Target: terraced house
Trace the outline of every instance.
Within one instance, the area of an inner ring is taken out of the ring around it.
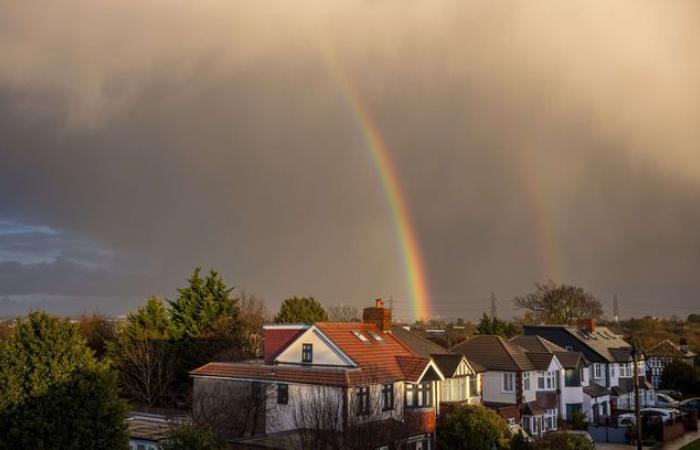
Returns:
[[[195,404],[194,416],[217,416],[216,411],[223,410],[223,416],[232,411],[254,411],[255,418],[242,430],[232,430],[232,437],[244,448],[282,448],[279,442],[284,442],[284,448],[290,448],[290,442],[299,444],[291,448],[334,448],[333,440],[371,439],[375,449],[401,442],[409,449],[426,450],[433,448],[436,418],[439,411],[440,383],[446,379],[432,358],[419,355],[395,336],[391,327],[391,311],[385,308],[380,299],[374,307],[363,310],[363,322],[324,322],[309,324],[265,324],[265,361],[246,363],[210,363],[193,371]],[[455,371],[464,366],[460,358]],[[226,417],[227,423],[235,422],[234,417]],[[247,406],[253,400],[254,407]]]

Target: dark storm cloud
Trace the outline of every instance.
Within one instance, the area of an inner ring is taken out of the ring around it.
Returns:
[[[333,52],[383,132],[399,171],[421,241],[437,314],[476,317],[492,290],[504,301],[551,276],[583,285],[607,300],[617,291],[623,303],[694,305],[700,259],[700,213],[695,205],[700,174],[697,146],[700,114],[698,10],[694,2],[486,2],[291,2],[101,3],[75,0],[38,7],[25,2],[5,4],[0,20],[0,138],[0,217],[61,231],[73,244],[37,230],[25,236],[1,236],[0,250],[50,255],[38,262],[7,262],[0,286],[13,305],[52,292],[52,306],[73,309],[91,295],[105,310],[116,311],[151,293],[171,295],[195,265],[218,267],[231,283],[262,295],[274,306],[286,295],[314,294],[327,303],[350,302],[360,306],[375,296],[394,296],[399,314],[410,314],[409,295],[393,225],[378,177],[346,99],[327,61]],[[501,311],[509,316],[515,312],[501,300]]]

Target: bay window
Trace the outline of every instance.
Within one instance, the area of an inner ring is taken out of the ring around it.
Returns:
[[[426,383],[414,384],[406,384],[405,401],[405,405],[408,407],[427,407],[432,406],[432,382],[424,382]]]

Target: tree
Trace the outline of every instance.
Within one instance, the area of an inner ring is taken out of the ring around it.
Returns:
[[[242,336],[244,337],[246,346],[245,351],[250,357],[258,357],[262,355],[263,349],[263,325],[268,319],[268,312],[263,300],[254,295],[248,295],[244,292],[241,292],[240,307],[240,321]]]
[[[696,394],[700,393],[700,374],[698,369],[680,360],[675,360],[664,367],[661,377],[661,388],[668,389],[677,390],[685,394]]]
[[[549,324],[572,324],[578,319],[597,319],[601,317],[603,312],[601,303],[591,294],[579,287],[562,284],[558,285],[551,280],[546,284],[535,283],[535,291],[524,296],[516,297],[514,301],[517,307],[532,313],[537,322]]]
[[[237,320],[239,313],[238,299],[232,296],[233,288],[226,285],[218,272],[211,270],[203,279],[200,275],[201,267],[194,270],[193,275],[189,278],[187,287],[178,289],[178,299],[170,302],[172,323],[177,336],[186,338],[199,337],[209,324],[221,316],[229,316]]]
[[[328,316],[326,312],[319,302],[313,297],[303,297],[299,298],[295,296],[291,298],[285,299],[278,314],[275,318],[275,322],[280,323],[307,323],[323,321],[328,321]]]
[[[355,322],[360,320],[360,314],[357,308],[351,305],[343,304],[328,307],[328,316],[330,321],[341,322]]]
[[[462,449],[479,450],[508,449],[510,445],[511,434],[504,420],[495,413],[480,405],[464,405],[456,408],[446,415],[438,433],[440,444],[446,448],[458,450]]]
[[[518,334],[518,330],[514,324],[512,323],[501,320],[496,317],[491,317],[484,313],[477,327],[477,333],[483,335],[497,335],[510,338]]]
[[[212,430],[204,426],[196,425],[181,425],[173,427],[169,433],[168,438],[162,445],[162,450],[222,450],[225,448],[223,442],[220,441]]]
[[[128,408],[125,402],[119,399],[115,374],[105,365],[97,362],[76,325],[58,319],[42,312],[33,312],[25,320],[17,319],[14,333],[6,340],[0,343],[0,428],[3,432],[0,449],[15,449],[22,448],[45,449],[59,448],[68,450],[90,448],[126,449],[128,442],[125,421]]]
[[[175,379],[176,357],[175,348],[170,339],[171,326],[168,313],[163,304],[157,297],[151,296],[144,306],[128,316],[125,326],[119,331],[116,342],[109,346],[109,357],[118,374],[119,382],[125,394],[131,401],[148,407],[161,406],[168,406],[172,400],[172,389]]]
[[[689,314],[687,318],[687,322],[691,323],[700,324],[700,314],[692,313],[690,314]]]
[[[544,436],[535,443],[535,450],[595,450],[595,444],[583,436],[569,433],[559,432],[555,432],[553,433],[549,433]]]
[[[103,315],[94,313],[91,315],[83,315],[79,318],[78,323],[81,332],[87,342],[88,347],[92,349],[97,357],[101,357],[106,353],[108,344],[114,341],[116,337],[115,329],[112,323]]]

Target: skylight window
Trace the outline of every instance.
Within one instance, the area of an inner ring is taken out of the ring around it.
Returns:
[[[380,335],[373,331],[367,331],[370,336],[376,341],[381,343],[385,341],[384,340]]]
[[[366,343],[370,343],[369,339],[365,336],[359,331],[355,330],[352,331],[352,332],[361,342]]]

